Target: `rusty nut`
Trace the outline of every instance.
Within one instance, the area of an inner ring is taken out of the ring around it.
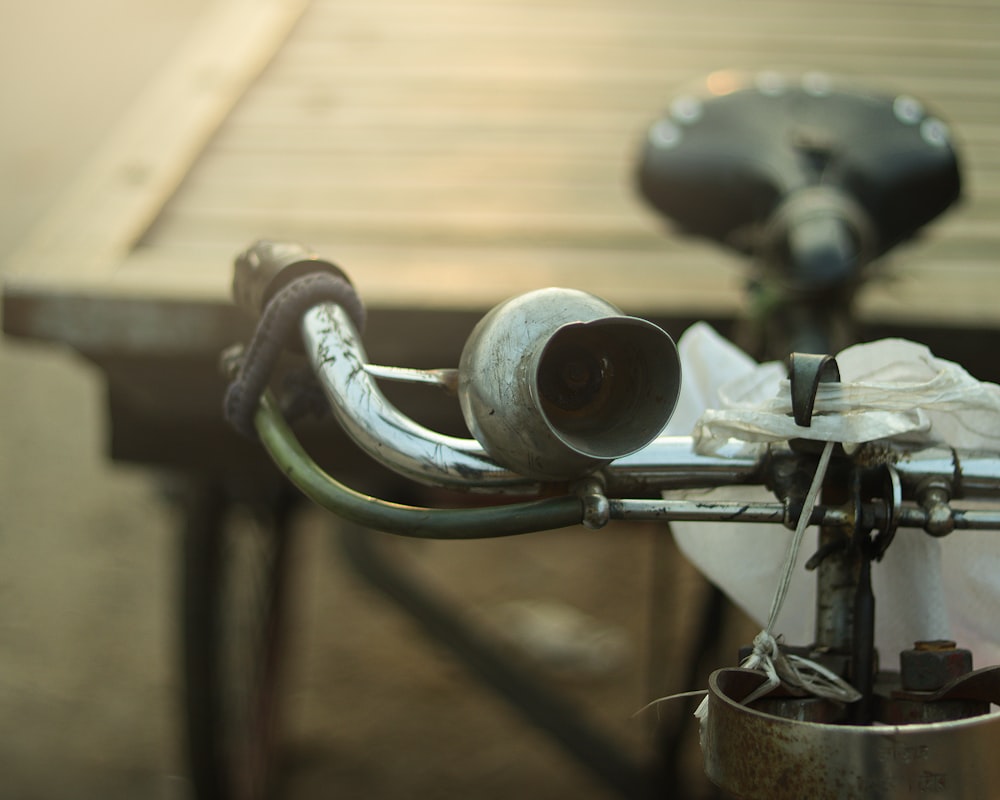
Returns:
[[[955,642],[946,640],[916,642],[913,649],[905,650],[900,653],[900,676],[902,688],[907,691],[936,691],[957,678],[972,671],[972,654],[970,650],[957,647]]]

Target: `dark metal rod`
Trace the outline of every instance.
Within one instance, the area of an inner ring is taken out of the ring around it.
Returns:
[[[867,554],[862,554],[857,588],[855,597],[852,660],[852,684],[863,695],[853,708],[854,724],[865,725],[871,723],[873,715],[873,702],[875,659],[874,632],[875,624],[875,599],[872,588],[871,577],[871,561]]]
[[[789,510],[781,502],[736,501],[630,499],[609,498],[610,514],[612,519],[666,521],[713,521],[780,524],[794,524],[797,520],[789,518]],[[811,512],[810,525],[842,526],[850,521],[849,512],[839,507],[818,506]]]

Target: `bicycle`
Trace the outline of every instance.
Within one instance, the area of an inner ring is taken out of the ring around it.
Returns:
[[[572,489],[560,497],[449,511],[397,506],[356,494],[324,475],[295,440],[269,395],[257,409],[256,397],[263,384],[245,394],[253,399],[236,414],[244,428],[251,426],[287,476],[312,500],[355,523],[403,534],[448,537],[507,535],[580,523],[598,527],[611,518],[709,520],[737,516],[743,521],[796,523],[800,518],[823,525],[837,541],[828,543],[827,563],[843,555],[858,564],[870,563],[898,525],[932,526],[945,517],[957,526],[996,526],[997,516],[949,509],[936,492],[925,509],[915,500],[928,482],[947,482],[960,474],[964,491],[995,496],[994,462],[974,455],[943,463],[894,452],[876,466],[838,453],[832,473],[847,499],[832,503],[828,496],[807,513],[801,473],[812,475],[819,455],[810,447],[773,448],[762,458],[693,455],[690,439],[657,439],[677,383],[676,358],[654,327],[578,294],[534,297],[494,312],[477,330],[458,371],[424,373],[368,366],[357,334],[362,312],[341,269],[304,250],[290,246],[258,245],[238,261],[237,292],[246,306],[258,310],[280,293],[291,312],[274,312],[270,323],[293,331],[301,309],[305,345],[337,418],[367,452],[409,479],[456,488],[525,497]],[[374,376],[434,383],[458,390],[467,422],[480,441],[446,438],[417,426],[383,400]],[[747,485],[765,482],[778,490],[779,502],[731,505],[653,499],[648,496],[670,487]],[[709,719],[740,720],[739,700],[756,688],[744,674],[724,671],[712,677]],[[829,360],[798,359],[795,410],[799,423],[808,423],[820,379],[829,368]],[[573,312],[505,354],[503,344],[535,318],[537,303],[569,304]],[[837,659],[839,671],[870,672],[872,653],[861,637],[851,643],[857,657]],[[891,754],[868,789],[913,777]],[[543,462],[508,442],[526,430],[546,444]],[[507,385],[499,396],[490,392],[521,369],[540,376],[535,397],[522,382]],[[643,776],[631,772],[615,786],[634,797],[646,789]],[[708,765],[713,779],[739,792],[747,789],[717,764]],[[615,391],[605,380],[611,365],[635,381]],[[872,775],[857,776],[857,763],[838,765],[850,778],[868,782]],[[817,719],[840,710],[812,702]],[[725,728],[717,726],[708,741],[723,742]],[[635,382],[644,387],[644,402],[634,402]],[[536,354],[532,368],[522,365],[525,350]],[[875,685],[864,685],[863,695],[871,701]],[[921,753],[938,742],[915,744]],[[862,575],[859,596],[867,596]],[[983,697],[972,699],[981,712]],[[876,529],[883,534],[864,541]]]
[[[254,418],[260,438],[285,473],[311,500],[358,524],[405,535],[450,537],[518,534],[578,523],[598,527],[609,519],[720,520],[797,523],[799,518],[842,531],[849,527],[865,558],[874,559],[897,527],[912,526],[939,532],[938,523],[957,528],[993,528],[1000,525],[998,512],[955,509],[926,494],[928,484],[950,483],[954,497],[995,497],[998,487],[996,454],[954,454],[938,450],[925,453],[886,450],[884,445],[840,458],[837,484],[848,483],[853,495],[846,504],[821,504],[811,509],[803,498],[800,466],[810,478],[817,454],[785,446],[770,449],[765,457],[698,456],[688,438],[658,438],[634,455],[623,455],[604,468],[601,480],[581,472],[576,452],[546,467],[544,481],[566,483],[580,478],[575,491],[558,497],[464,510],[432,510],[391,504],[357,494],[322,473],[297,442],[269,397]],[[986,763],[967,773],[946,763],[940,751],[952,758],[973,739],[994,736],[997,717],[984,716],[983,706],[997,699],[995,683],[1000,671],[989,669],[958,676],[947,686],[876,695],[882,709],[874,713],[900,720],[916,705],[932,720],[956,699],[966,712],[974,704],[977,713],[967,720],[913,726],[912,741],[901,726],[888,726],[886,743],[861,756],[853,743],[838,741],[829,724],[806,727],[815,740],[845,754],[839,763],[827,758],[826,767],[843,773],[822,775],[816,786],[838,786],[837,781],[860,781],[868,797],[872,786],[920,783],[925,772],[965,788],[996,778]],[[397,428],[406,421],[381,406],[372,377],[358,366],[365,362],[347,314],[332,304],[309,310],[302,323],[323,381],[339,404],[335,413],[374,432]],[[484,450],[412,429],[396,437],[385,458],[411,463],[414,450],[430,447],[441,456],[430,465],[442,483],[531,495],[541,492],[538,474],[525,476],[486,457]],[[712,677],[709,720],[725,720],[706,734],[710,751],[733,753],[739,737],[761,732],[760,727],[792,725],[784,716],[767,716],[745,710],[740,701],[764,680],[758,672],[723,670]],[[659,488],[766,483],[777,489],[778,503],[714,503],[632,497]],[[786,778],[781,774],[764,784],[759,773],[739,774],[732,766],[709,762],[712,777],[738,792],[751,788],[743,781],[756,780],[753,790],[775,795]],[[844,704],[782,697],[778,704],[806,703],[810,720],[833,720],[844,715]],[[843,735],[876,737],[882,729],[856,725],[842,726]],[[900,741],[906,753],[921,753],[919,762],[891,756]],[[787,759],[810,738],[799,736],[782,755]],[[854,653],[858,662],[871,665],[871,650]],[[872,487],[884,483],[890,465],[887,494],[877,493]],[[607,453],[591,454],[596,464],[607,464]],[[332,351],[344,356],[332,367],[328,360]],[[494,423],[496,415],[486,411],[480,422]],[[372,402],[353,403],[361,392]],[[872,759],[879,763],[879,769],[870,773]]]

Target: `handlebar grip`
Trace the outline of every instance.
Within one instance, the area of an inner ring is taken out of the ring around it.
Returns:
[[[301,245],[260,240],[239,255],[234,264],[233,290],[237,303],[258,318],[252,339],[236,365],[238,369],[227,389],[223,405],[225,419],[248,438],[256,438],[254,419],[259,400],[284,349],[295,344],[295,333],[303,315],[314,306],[330,302],[342,306],[358,331],[363,331],[366,317],[364,306],[346,274],[331,262],[323,260]]]

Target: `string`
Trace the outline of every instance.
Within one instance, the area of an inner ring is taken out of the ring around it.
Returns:
[[[826,442],[822,452],[786,555],[765,628],[754,637],[752,653],[740,664],[743,668],[760,670],[767,679],[741,702],[746,705],[769,693],[782,683],[793,688],[802,690],[811,695],[847,703],[860,699],[861,693],[833,672],[814,661],[798,655],[782,653],[778,639],[773,631],[786,598],[802,541],[818,499],[831,457],[834,443]],[[709,712],[707,695],[694,714],[703,721]]]

